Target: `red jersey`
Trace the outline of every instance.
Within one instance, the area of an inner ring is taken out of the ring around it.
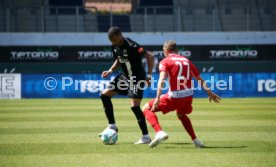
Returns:
[[[192,84],[192,77],[195,77],[201,74],[199,72],[198,70],[192,62],[183,56],[175,54],[170,54],[169,56],[165,58],[160,62],[159,67],[160,72],[163,71],[167,73],[169,78],[170,88],[170,92],[177,91],[191,89],[193,85]]]

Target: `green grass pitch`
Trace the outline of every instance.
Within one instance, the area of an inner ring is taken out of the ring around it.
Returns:
[[[204,142],[207,148],[201,149],[194,148],[191,141],[174,112],[164,115],[157,113],[163,128],[169,135],[169,139],[156,148],[151,149],[146,145],[132,145],[141,135],[136,120],[130,109],[129,99],[113,99],[116,119],[119,130],[119,139],[117,144],[112,146],[106,146],[96,137],[107,125],[100,99],[46,99],[0,100],[0,167],[23,166],[32,167],[45,166],[49,167],[88,166],[94,167],[99,166],[126,167],[137,166],[142,167],[195,166],[208,166],[212,167],[235,166],[253,166],[260,167],[275,166],[276,162],[276,98],[235,98],[231,99],[223,99],[221,104],[209,104],[207,99],[194,99],[194,110],[190,117],[194,125],[197,136]],[[151,137],[155,137],[152,128],[149,126]],[[149,100],[144,98],[143,103]]]

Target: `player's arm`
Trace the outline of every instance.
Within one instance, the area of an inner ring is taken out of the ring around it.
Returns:
[[[150,81],[151,81],[152,74],[154,63],[154,59],[153,55],[149,52],[147,51],[137,43],[133,41],[132,41],[134,45],[133,45],[136,49],[137,47],[138,54],[142,57],[146,58],[148,66],[148,73],[146,77],[146,81],[148,85],[150,85]]]
[[[159,78],[158,83],[157,93],[155,101],[151,110],[153,111],[157,109],[159,108],[157,107],[160,101],[160,97],[162,93],[162,88],[164,87],[166,76],[167,78],[167,73],[165,71],[161,71],[160,74]]]
[[[219,96],[212,92],[210,88],[209,88],[205,82],[205,80],[199,75],[194,77],[197,81],[199,85],[200,84],[208,95],[209,97],[209,102],[213,101],[212,100],[216,103],[219,103],[221,99]]]
[[[154,58],[152,54],[146,51],[145,55],[143,56],[147,59],[148,69],[148,73],[146,79],[146,80],[148,84],[149,85],[150,85],[150,81],[152,76],[152,72],[154,64]]]
[[[119,68],[120,64],[121,63],[117,60],[119,59],[116,59],[113,64],[110,68],[109,70],[105,71],[103,71],[102,76],[104,78],[108,77],[111,73]]]

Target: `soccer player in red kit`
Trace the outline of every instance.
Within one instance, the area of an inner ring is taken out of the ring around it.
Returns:
[[[165,114],[171,111],[175,110],[178,117],[184,127],[190,136],[193,142],[196,147],[204,147],[203,143],[196,137],[192,124],[187,114],[190,114],[192,111],[193,87],[192,82],[192,77],[194,77],[207,93],[209,97],[209,101],[213,100],[213,101],[217,103],[220,101],[220,97],[212,92],[206,85],[201,77],[199,72],[195,66],[188,59],[183,56],[177,54],[177,50],[176,43],[170,40],[164,43],[163,49],[165,57],[159,64],[160,75],[158,83],[157,95],[155,99],[152,100],[148,103],[143,106],[143,112],[147,120],[155,130],[156,134],[155,138],[149,145],[151,148],[156,146],[164,140],[166,140],[168,137],[167,133],[163,131],[159,123],[155,112],[161,111]],[[170,86],[170,90],[167,94],[161,95],[162,89],[164,85],[164,80],[168,77]]]

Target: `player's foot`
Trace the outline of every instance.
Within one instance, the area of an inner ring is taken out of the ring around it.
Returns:
[[[195,147],[199,148],[203,148],[204,146],[204,145],[200,140],[196,138],[196,139],[193,140],[193,145],[194,143]]]
[[[147,135],[144,135],[143,137],[133,144],[149,144],[151,142],[151,138]]]
[[[167,140],[168,138],[168,134],[163,131],[158,131],[160,132],[156,132],[158,133],[156,134],[154,139],[149,145],[150,148],[156,147],[158,145],[163,141]]]
[[[118,128],[116,126],[112,127],[108,126],[108,127],[104,129],[101,133],[98,134],[98,137],[101,137],[103,132],[107,130],[108,129],[112,129],[116,131],[117,132],[118,132]]]

